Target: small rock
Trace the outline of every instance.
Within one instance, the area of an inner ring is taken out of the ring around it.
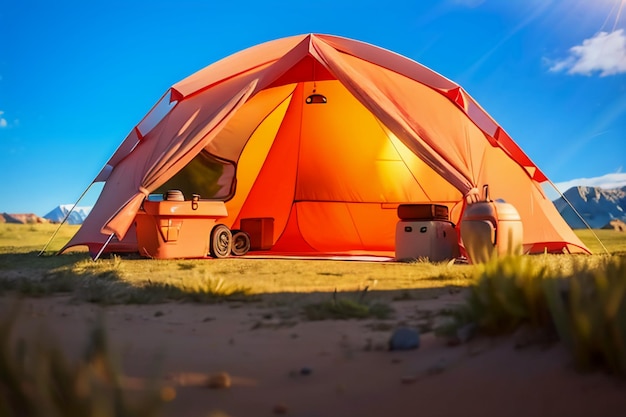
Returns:
[[[395,330],[392,335],[389,341],[389,350],[405,350],[418,349],[420,342],[420,336],[419,332],[415,329],[410,328],[406,327],[402,327]]]
[[[300,370],[300,374],[303,375],[310,375],[312,373],[312,369],[308,367],[302,367]]]
[[[214,374],[209,376],[206,382],[206,387],[213,389],[221,389],[230,388],[232,384],[231,378],[229,374],[225,372],[219,372],[221,373]]]
[[[280,403],[282,404],[276,404],[273,409],[274,414],[282,415],[287,414],[288,410],[288,407],[284,404]]]

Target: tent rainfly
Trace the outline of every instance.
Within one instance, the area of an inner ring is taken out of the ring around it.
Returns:
[[[331,35],[307,34],[270,41],[231,55],[174,84],[122,143],[93,182],[105,182],[99,198],[78,232],[63,249],[86,244],[92,255],[104,251],[137,251],[134,219],[146,196],[172,189],[182,190],[187,197],[196,192],[204,199],[224,200],[229,216],[219,221],[232,229],[239,228],[241,218],[274,218],[272,254],[323,255],[394,255],[398,204],[433,203],[447,205],[452,223],[459,224],[466,205],[474,200],[487,183],[492,197],[504,200],[518,209],[523,225],[523,252],[590,252],[571,230],[542,190],[541,184],[550,181],[507,134],[460,85],[403,56],[366,43]]]

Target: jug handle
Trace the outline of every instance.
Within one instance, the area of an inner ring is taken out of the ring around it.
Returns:
[[[489,188],[488,184],[485,184],[483,187],[484,202],[485,201],[490,201],[489,196]]]

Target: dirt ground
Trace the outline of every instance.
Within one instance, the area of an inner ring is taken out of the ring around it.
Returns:
[[[459,301],[459,293],[436,299],[397,301],[391,303],[398,313],[393,320],[305,321],[284,305],[269,307],[265,304],[250,303],[206,305],[172,303],[155,305],[101,307],[91,304],[71,304],[68,297],[52,297],[23,300],[16,330],[19,337],[46,337],[60,345],[70,357],[77,358],[86,344],[88,331],[99,314],[103,314],[115,355],[119,357],[126,375],[132,378],[148,378],[159,368],[163,383],[174,388],[175,396],[164,408],[165,416],[269,416],[282,415],[307,417],[430,416],[559,416],[626,416],[626,382],[602,373],[580,374],[573,369],[570,356],[561,345],[532,344],[520,349],[519,335],[495,339],[479,337],[454,347],[431,332],[422,334],[418,350],[388,351],[387,345],[396,323],[415,321],[416,311],[435,311]],[[207,388],[211,376],[225,372],[232,383],[228,388]],[[0,301],[0,314],[5,314],[14,300],[4,296]]]

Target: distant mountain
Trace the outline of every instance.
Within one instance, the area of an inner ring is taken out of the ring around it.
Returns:
[[[72,209],[73,204],[65,204],[57,207],[44,216],[43,217],[51,222],[55,223],[59,223],[63,221],[68,212]],[[67,220],[67,224],[82,224],[85,219],[93,207],[81,207],[77,206],[70,214]]]
[[[46,223],[49,221],[40,217],[32,213],[11,213],[13,214],[5,213],[0,213],[0,223],[21,224]]]
[[[568,189],[564,194],[566,198],[589,225],[593,229],[606,227],[614,219],[626,221],[626,187],[607,189],[596,187],[579,186]],[[560,197],[554,201],[554,205],[565,220],[573,229],[577,229],[586,228],[585,224],[563,198]]]

